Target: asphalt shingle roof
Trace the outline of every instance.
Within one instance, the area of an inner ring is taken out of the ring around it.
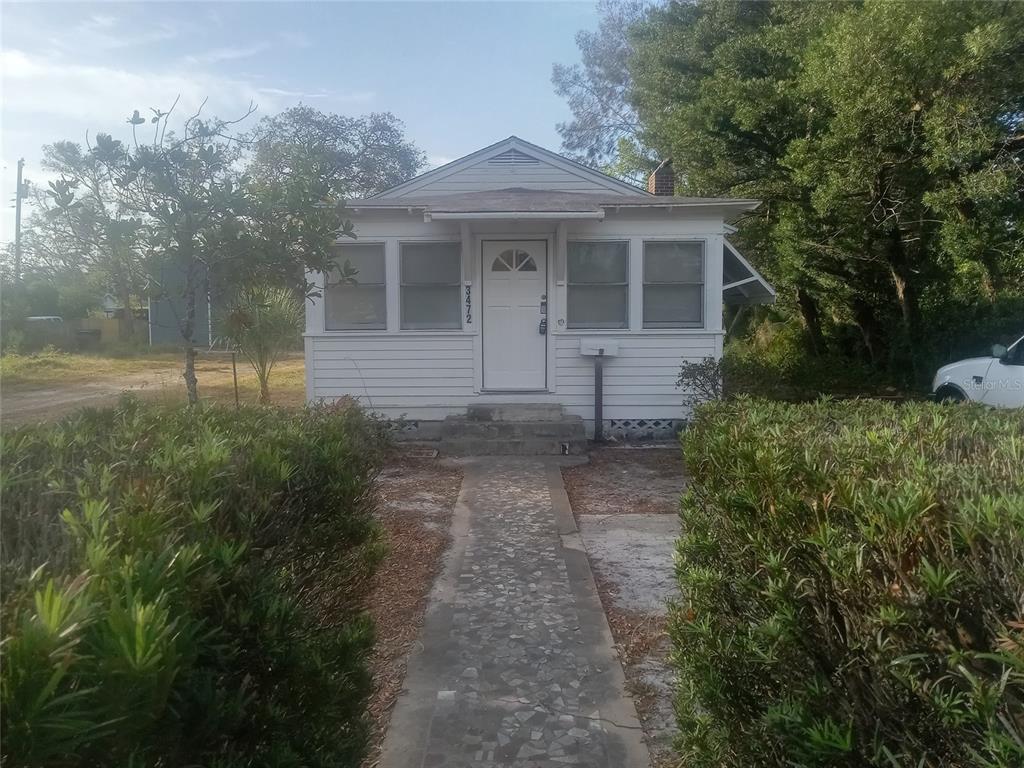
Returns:
[[[582,193],[551,190],[533,190],[517,188],[499,190],[406,198],[393,198],[379,197],[348,201],[346,207],[350,209],[412,209],[433,212],[460,213],[521,212],[597,212],[607,208],[622,207],[640,208],[674,206],[715,205],[733,206],[746,204],[753,208],[759,201],[742,199],[669,196],[645,196],[609,193]]]

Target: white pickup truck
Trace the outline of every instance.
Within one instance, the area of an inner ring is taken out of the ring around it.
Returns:
[[[1008,347],[993,345],[990,356],[964,359],[941,367],[936,373],[932,386],[933,397],[939,401],[964,401],[968,400],[1002,408],[1013,408],[1024,407],[1024,336]]]

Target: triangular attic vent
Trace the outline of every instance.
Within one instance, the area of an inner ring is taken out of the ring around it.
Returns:
[[[488,165],[509,166],[515,166],[534,165],[539,163],[539,160],[515,149],[510,149],[502,153],[491,158],[487,161]]]

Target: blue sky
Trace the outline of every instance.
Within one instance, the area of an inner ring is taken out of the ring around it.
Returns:
[[[151,106],[166,108],[180,94],[178,115],[186,115],[208,97],[207,113],[227,118],[243,113],[251,98],[261,107],[258,115],[272,114],[300,102],[345,115],[389,110],[405,122],[408,136],[426,152],[432,166],[441,164],[512,134],[557,151],[560,145],[555,125],[570,116],[564,102],[554,94],[550,81],[552,64],[578,62],[574,37],[579,28],[595,29],[598,19],[593,2],[424,2],[182,3],[84,3],[4,4],[0,10],[0,67],[2,71],[2,162],[0,240],[12,239],[15,166],[18,157],[26,158],[26,178],[43,183],[50,178],[38,168],[41,145],[62,139],[84,141],[87,130],[125,136],[125,118],[136,108],[145,114]]]

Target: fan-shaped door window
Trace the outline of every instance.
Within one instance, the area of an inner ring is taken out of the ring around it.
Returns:
[[[492,272],[507,272],[512,271],[533,272],[537,272],[537,266],[532,256],[525,251],[517,249],[508,249],[499,254],[494,261],[491,268]]]

